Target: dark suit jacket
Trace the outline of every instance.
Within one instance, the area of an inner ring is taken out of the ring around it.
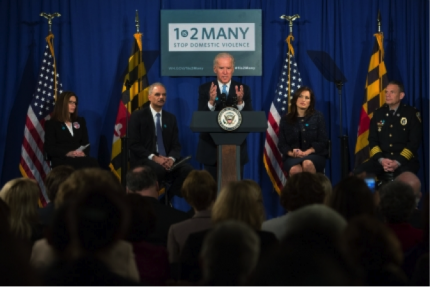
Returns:
[[[158,154],[156,148],[156,141],[155,123],[149,106],[146,108],[133,112],[130,118],[129,125],[129,133],[130,165],[133,167],[143,164],[143,160],[148,158],[149,155],[154,154]],[[161,115],[163,140],[167,156],[172,157],[177,161],[180,157],[181,147],[178,136],[178,128],[176,118],[174,115],[166,111],[162,110]]]
[[[304,118],[297,119],[295,123],[292,124],[287,121],[287,116],[283,116],[280,121],[279,132],[279,138],[278,147],[282,155],[284,160],[288,157],[287,152],[297,148],[304,151],[312,147],[316,150],[314,154],[324,156],[328,156],[328,137],[324,117],[322,113],[316,110],[315,113],[309,116],[305,116]]]
[[[45,122],[45,134],[44,151],[49,154],[50,157],[55,158],[64,158],[69,151],[75,150],[81,146],[89,143],[88,134],[86,123],[85,119],[82,117],[78,117],[77,120],[72,123],[73,129],[73,137],[70,133],[65,123],[52,119]],[[84,151],[88,156],[90,147],[89,146]]]
[[[156,226],[155,230],[145,241],[153,244],[162,246],[167,247],[168,232],[172,224],[175,224],[182,221],[189,219],[191,217],[186,213],[169,206],[160,203],[156,198],[148,197],[151,201],[156,217]]]
[[[88,157],[90,149],[88,146],[84,151],[87,157],[79,157],[73,158],[65,156],[67,153],[89,143],[87,127],[85,119],[82,117],[78,117],[77,120],[72,122],[73,130],[73,137],[70,133],[65,123],[52,119],[45,122],[45,134],[44,151],[49,157],[52,163],[52,168],[61,165],[70,165],[77,169],[84,167],[93,167],[98,166],[96,159]]]
[[[209,133],[201,133],[199,139],[196,156],[197,160],[203,164],[208,165],[215,165],[217,160],[217,150],[216,145],[211,137]],[[199,92],[198,111],[211,111],[208,107],[209,95],[210,87],[213,82],[217,87],[217,96],[221,96],[221,92],[217,80],[203,84],[199,88]],[[232,80],[229,91],[229,97],[235,95],[236,95],[235,86],[238,86],[243,85],[244,93],[243,100],[245,104],[243,111],[253,111],[252,105],[250,88],[248,86]],[[241,165],[248,163],[247,145],[245,140],[241,147]],[[220,107],[215,106],[215,111],[219,111]]]

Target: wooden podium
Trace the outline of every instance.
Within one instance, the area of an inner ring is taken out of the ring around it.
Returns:
[[[242,117],[242,122],[239,128],[233,131],[226,131],[219,126],[218,119],[218,111],[213,112],[209,111],[195,111],[193,115],[190,128],[193,132],[205,132],[209,133],[217,146],[218,151],[217,155],[218,193],[224,185],[231,181],[240,180],[240,146],[244,141],[250,132],[265,132],[267,129],[267,118],[264,111],[246,111],[240,112]]]

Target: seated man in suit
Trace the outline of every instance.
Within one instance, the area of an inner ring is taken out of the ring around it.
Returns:
[[[167,246],[168,234],[171,225],[189,219],[190,215],[172,207],[161,204],[158,200],[158,184],[156,176],[153,170],[147,166],[139,166],[129,171],[128,171],[126,179],[127,183],[126,189],[127,193],[135,193],[150,199],[156,216],[155,231],[148,236],[145,241],[156,245]]]
[[[371,173],[379,177],[385,173],[395,177],[406,171],[417,173],[419,168],[418,151],[422,136],[422,128],[420,114],[416,109],[401,102],[405,95],[403,86],[400,82],[392,81],[386,86],[385,93],[386,104],[374,112],[370,122],[368,139],[370,151],[370,159],[357,167],[354,171],[355,174]]]
[[[162,109],[166,100],[166,90],[163,84],[159,83],[154,83],[149,88],[149,94],[148,98],[150,103],[148,107],[133,112],[130,118],[129,125],[129,132],[130,142],[129,146],[130,152],[130,164],[131,168],[142,165],[149,166],[156,174],[159,182],[163,181],[167,176],[174,180],[170,189],[171,195],[181,196],[180,190],[183,182],[189,173],[193,168],[187,163],[183,163],[171,172],[169,171],[176,161],[180,159],[181,146],[179,142],[177,121],[174,115]]]
[[[237,98],[237,109],[240,111],[252,111],[251,94],[249,87],[233,80],[232,76],[234,72],[234,60],[233,56],[227,53],[219,53],[214,60],[213,66],[214,72],[217,76],[216,80],[204,84],[199,87],[199,92],[198,111],[217,111],[221,110],[222,106],[218,100],[223,93],[227,97],[226,101],[232,103],[234,98]],[[205,169],[217,180],[217,147],[209,133],[201,133],[199,139],[197,150],[197,160],[203,164]],[[243,172],[243,167],[248,161],[246,139],[240,147],[240,151],[241,175]]]

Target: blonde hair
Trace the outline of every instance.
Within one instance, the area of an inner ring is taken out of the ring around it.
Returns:
[[[240,181],[229,182],[225,187],[223,187],[216,201],[212,210],[212,220],[214,224],[227,220],[237,220],[245,223],[257,230],[261,230],[261,225],[265,218],[264,209],[262,198],[262,194],[260,186],[254,181],[250,180],[244,180]]]
[[[0,198],[3,199],[10,209],[10,215],[9,220],[11,232],[20,238],[31,239],[32,233],[32,226],[38,222],[38,203],[40,191],[38,184],[33,180],[26,178],[18,178],[9,181],[4,185],[0,192]]]

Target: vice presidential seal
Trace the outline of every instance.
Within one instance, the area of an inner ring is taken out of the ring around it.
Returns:
[[[225,130],[230,131],[236,130],[240,126],[242,121],[242,117],[240,113],[237,109],[230,107],[226,107],[219,112],[218,117],[218,122],[221,128]]]

